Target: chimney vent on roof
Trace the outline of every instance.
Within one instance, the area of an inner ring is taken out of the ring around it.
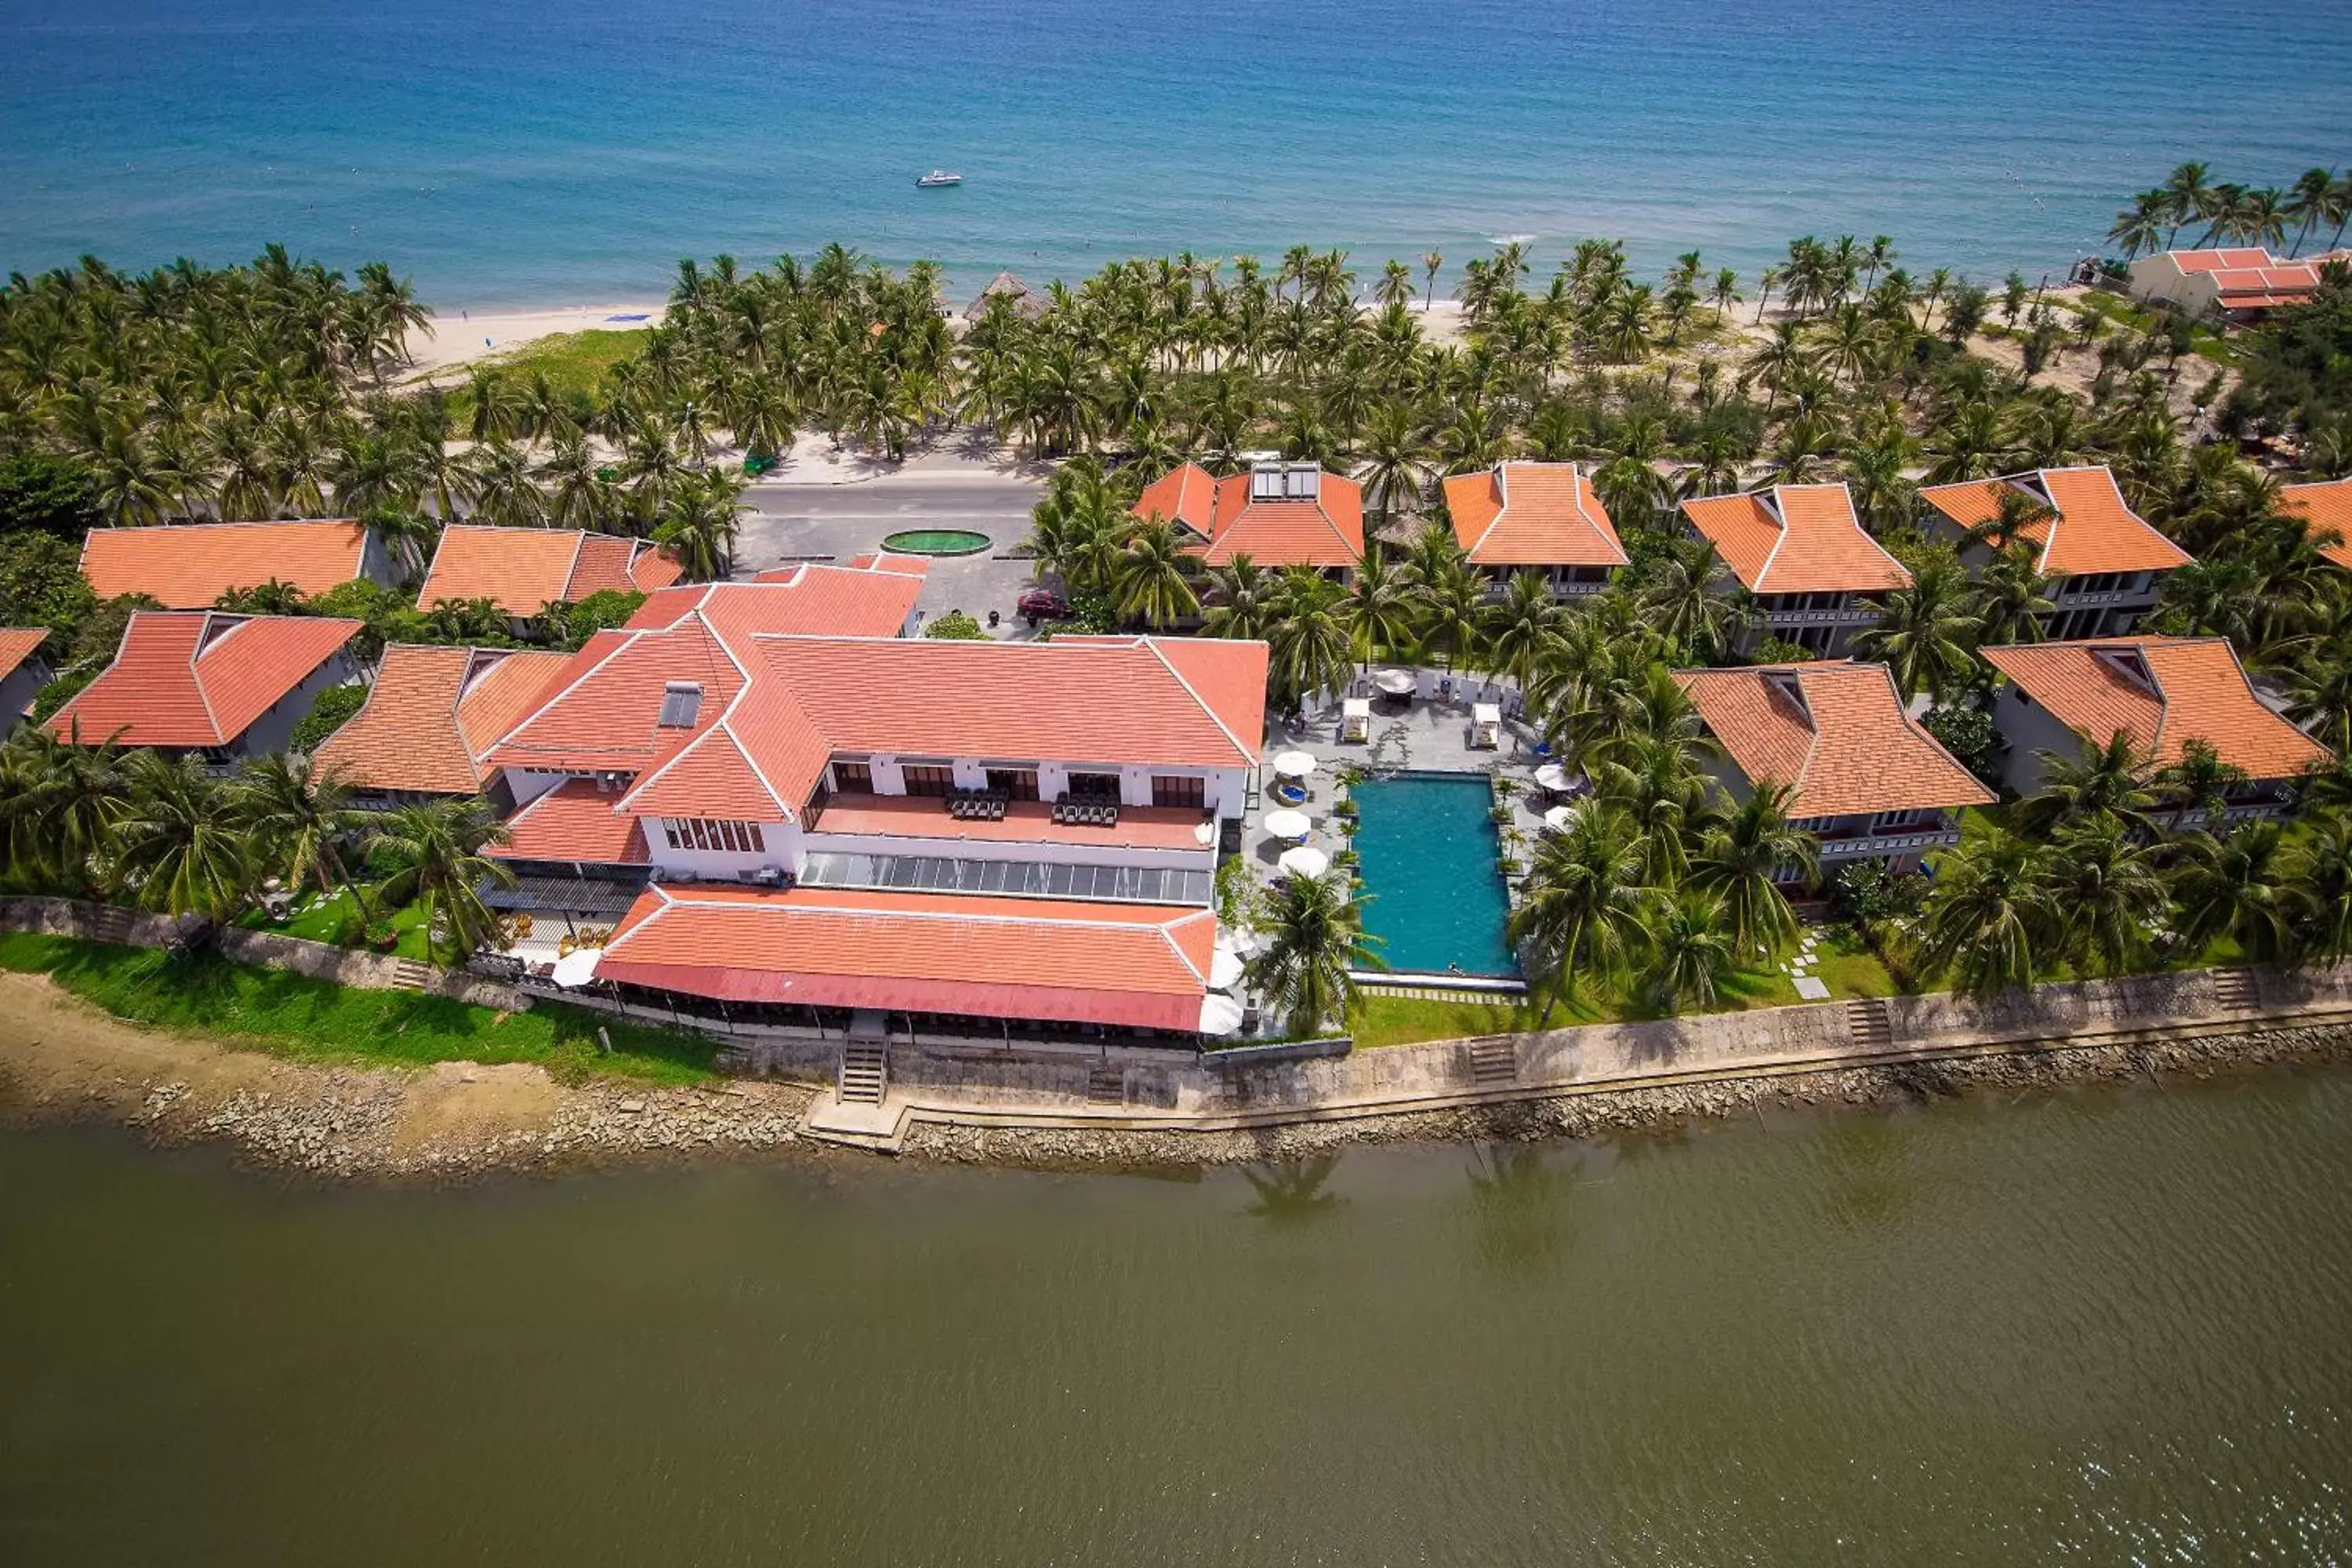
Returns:
[[[666,683],[664,698],[657,722],[659,727],[691,729],[697,721],[703,692],[701,683],[689,681],[671,681]]]

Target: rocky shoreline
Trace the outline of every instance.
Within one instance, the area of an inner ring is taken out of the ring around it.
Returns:
[[[613,1079],[559,1084],[537,1066],[445,1063],[425,1069],[311,1065],[127,1025],[57,991],[38,977],[7,976],[0,1000],[0,1112],[21,1118],[102,1118],[125,1123],[158,1143],[227,1142],[244,1161],[292,1174],[327,1180],[459,1180],[485,1174],[734,1156],[864,1159],[804,1139],[798,1129],[817,1091],[799,1084],[753,1079],[691,1088],[656,1088]],[[1466,1109],[1364,1117],[1244,1131],[1141,1131],[1097,1128],[1005,1129],[917,1122],[906,1137],[906,1156],[945,1163],[1095,1170],[1244,1163],[1377,1142],[1571,1139],[1775,1111],[1916,1105],[1973,1093],[2028,1095],[2093,1084],[2215,1078],[2282,1065],[2352,1061],[2352,1025],[2336,1024],[1997,1054],[1570,1094]]]

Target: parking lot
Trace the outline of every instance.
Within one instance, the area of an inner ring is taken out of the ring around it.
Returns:
[[[1013,613],[1017,596],[1032,582],[1028,561],[999,559],[1028,537],[1031,510],[1045,489],[1043,472],[1012,469],[950,453],[919,456],[898,468],[869,478],[833,483],[790,479],[754,484],[745,491],[735,571],[742,578],[799,559],[829,557],[839,562],[877,548],[887,534],[912,528],[968,528],[990,536],[990,548],[977,555],[933,558],[919,607],[927,618],[961,608],[985,626],[991,609],[1002,613],[999,635],[1026,635]]]

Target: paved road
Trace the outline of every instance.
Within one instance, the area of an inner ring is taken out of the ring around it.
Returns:
[[[1044,489],[1041,479],[988,471],[910,469],[850,484],[776,482],[752,485],[742,498],[754,510],[742,517],[737,556],[737,574],[745,576],[797,557],[831,556],[842,561],[878,547],[886,534],[919,526],[971,528],[991,536],[991,549],[979,555],[933,560],[919,606],[927,616],[961,608],[984,623],[988,610],[998,609],[1012,626],[1013,602],[1031,579],[1027,562],[994,559],[1028,536],[1031,510]]]

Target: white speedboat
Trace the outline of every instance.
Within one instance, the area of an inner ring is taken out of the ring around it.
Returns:
[[[943,187],[960,185],[963,177],[960,173],[936,169],[919,177],[916,183],[919,188]]]

